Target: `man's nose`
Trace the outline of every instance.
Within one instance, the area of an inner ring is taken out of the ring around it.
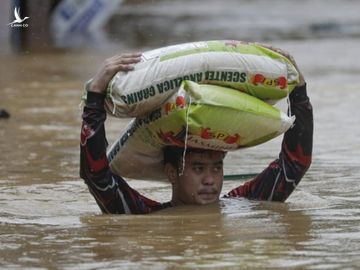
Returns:
[[[205,175],[203,176],[202,183],[205,185],[213,185],[215,182],[215,178],[214,174],[210,171],[207,171]]]

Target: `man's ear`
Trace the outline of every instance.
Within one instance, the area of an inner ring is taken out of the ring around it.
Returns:
[[[166,163],[164,167],[164,171],[167,176],[168,179],[171,184],[175,184],[178,173],[176,168],[170,163]]]

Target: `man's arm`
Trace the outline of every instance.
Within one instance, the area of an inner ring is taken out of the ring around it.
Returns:
[[[313,130],[313,120],[312,107],[306,92],[306,84],[304,78],[300,72],[300,81],[299,86],[295,88],[289,96],[290,102],[290,108],[292,113],[296,118],[294,126],[285,133],[279,158],[274,161],[261,173],[253,179],[234,189],[228,193],[225,197],[245,197],[251,199],[275,201],[285,201],[289,196],[298,184],[310,166],[312,158]],[[297,67],[293,58],[289,55],[281,50],[269,47],[288,57],[294,64]]]
[[[161,209],[166,206],[146,198],[128,186],[124,179],[112,173],[109,167],[106,152],[107,143],[105,133],[104,123],[106,119],[106,113],[104,109],[105,90],[109,81],[119,71],[127,71],[133,69],[133,64],[139,61],[139,54],[126,55],[118,56],[108,59],[99,70],[87,87],[87,99],[82,116],[83,120],[81,132],[80,163],[80,176],[84,179],[101,210],[105,213],[128,214],[132,213],[141,214],[152,212]]]

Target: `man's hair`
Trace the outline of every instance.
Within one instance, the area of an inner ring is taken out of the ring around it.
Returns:
[[[164,160],[164,164],[165,166],[168,162],[176,168],[179,168],[180,164],[180,162],[183,158],[185,149],[181,147],[175,146],[166,146],[163,151]],[[187,148],[186,151],[185,155],[189,154],[190,153],[203,153],[209,151],[213,151],[208,149],[192,148]],[[224,151],[224,158],[226,153]]]

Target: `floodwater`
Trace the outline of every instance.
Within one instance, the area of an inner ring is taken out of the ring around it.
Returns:
[[[331,35],[324,37],[313,36],[296,40],[286,39],[275,39],[270,42],[291,52],[307,78],[308,90],[314,109],[315,124],[313,164],[296,190],[286,203],[257,202],[242,199],[222,200],[218,205],[182,207],[170,209],[150,215],[136,216],[102,215],[79,175],[79,136],[81,120],[80,100],[84,81],[88,79],[105,57],[115,52],[76,51],[35,53],[19,55],[1,55],[0,107],[8,110],[12,117],[0,120],[0,269],[299,269],[360,269],[360,158],[360,118],[357,110],[360,97],[360,57],[358,53],[360,39],[345,32],[338,37]],[[248,150],[229,154],[226,159],[226,173],[257,173],[278,155],[281,137],[268,143]],[[129,184],[155,200],[166,201],[170,199],[170,188],[168,183],[130,180]],[[110,143],[116,139],[126,122],[110,118],[106,124]],[[240,181],[225,181],[223,193],[238,185]],[[262,1],[244,1],[245,6],[253,10]],[[349,14],[349,23],[343,15],[341,25],[357,24]],[[350,3],[353,11],[356,1],[329,1],[329,3]],[[329,17],[337,18],[335,9]],[[204,34],[202,39],[212,39]],[[307,13],[310,21],[313,16]],[[317,5],[325,1],[316,1]]]

